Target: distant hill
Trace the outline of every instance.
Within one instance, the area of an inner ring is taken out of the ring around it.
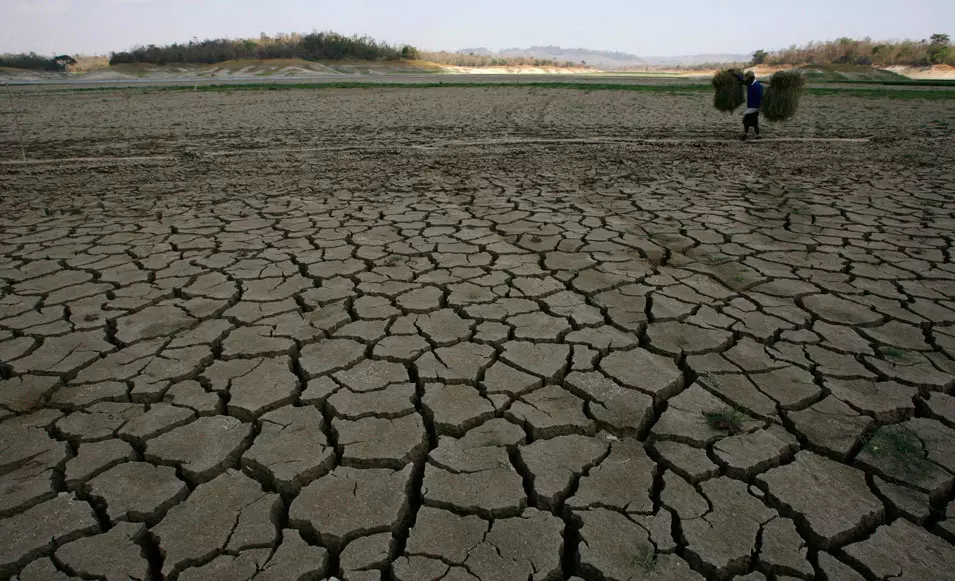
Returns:
[[[717,63],[730,63],[749,62],[752,58],[752,54],[732,53],[717,53],[713,54],[706,54],[671,56],[659,56],[643,57],[652,66],[671,67],[689,67]]]
[[[566,49],[555,46],[535,46],[528,48],[511,48],[498,51],[493,51],[484,47],[463,49],[456,52],[460,54],[472,54],[478,56],[504,58],[521,57],[535,59],[548,59],[578,63],[583,62],[596,68],[607,69],[658,67],[695,66],[709,63],[722,62],[742,62],[750,60],[751,54],[708,54],[677,56],[645,57],[621,52],[593,50],[580,48]]]
[[[590,66],[606,69],[618,68],[645,67],[648,63],[639,56],[620,52],[592,50],[580,48],[566,49],[555,46],[536,46],[525,49],[519,48],[511,48],[498,51],[493,51],[486,48],[473,48],[458,50],[458,54],[472,54],[478,56],[505,58],[549,59],[564,62],[585,63]]]

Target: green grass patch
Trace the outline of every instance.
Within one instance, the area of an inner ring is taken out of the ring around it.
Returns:
[[[723,409],[708,411],[703,413],[705,419],[710,428],[717,431],[725,431],[732,435],[739,434],[742,430],[742,424],[746,419],[746,415],[740,411],[733,408],[728,407]]]
[[[955,87],[955,79],[902,79],[880,80],[849,79],[841,80],[818,80],[810,78],[811,82],[826,83],[868,85],[901,86],[947,87]]]

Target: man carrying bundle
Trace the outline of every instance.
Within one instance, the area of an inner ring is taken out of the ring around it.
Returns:
[[[757,81],[754,71],[749,71],[744,75],[738,75],[738,78],[748,87],[747,92],[747,107],[744,113],[743,120],[744,132],[739,138],[743,140],[748,139],[750,127],[754,129],[756,139],[761,139],[759,124],[759,118],[760,108],[762,103],[764,91],[762,84]]]

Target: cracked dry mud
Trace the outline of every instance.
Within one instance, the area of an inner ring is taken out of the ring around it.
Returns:
[[[23,95],[30,155],[102,157],[179,153],[187,146],[230,155],[0,166],[0,580],[97,580],[570,581],[945,581],[955,577],[955,142],[932,128],[941,103],[809,96],[798,121],[769,131],[790,136],[874,136],[863,143],[720,143],[738,121],[711,113],[703,96],[477,88],[471,89],[132,94]],[[583,136],[677,137],[682,143],[520,142]],[[0,157],[14,157],[13,136],[0,132]]]

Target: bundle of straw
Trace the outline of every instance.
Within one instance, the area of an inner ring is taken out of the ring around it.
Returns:
[[[761,108],[764,117],[771,122],[785,121],[793,117],[797,110],[806,82],[805,78],[798,70],[776,72],[773,76],[765,93]]]
[[[714,103],[714,107],[718,110],[724,112],[733,112],[745,102],[745,97],[744,84],[739,78],[741,71],[734,69],[729,69],[718,72],[712,79],[712,84],[715,90]]]

